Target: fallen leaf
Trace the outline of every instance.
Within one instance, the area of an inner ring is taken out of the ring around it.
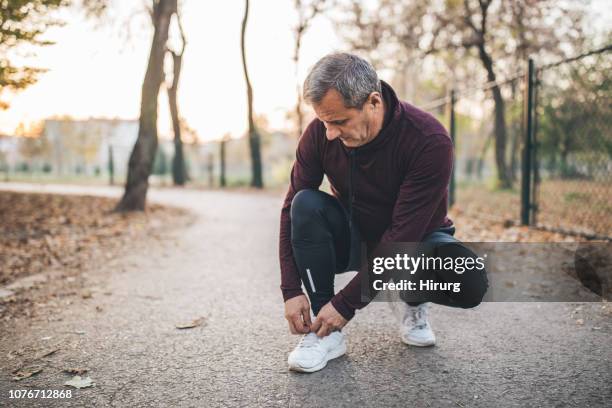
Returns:
[[[577,325],[582,325],[584,324],[584,320],[582,319],[577,319],[576,322]]]
[[[187,329],[194,328],[199,326],[203,323],[205,319],[204,317],[201,317],[196,319],[189,323],[184,323],[176,325],[177,330],[178,329]]]
[[[140,297],[140,298],[152,300],[161,300],[162,298],[157,296],[147,295],[138,296]]]
[[[19,381],[23,379],[28,378],[32,376],[41,372],[43,368],[40,366],[35,366],[31,367],[23,367],[16,370],[11,373],[15,375],[11,378],[16,381]]]
[[[63,371],[69,374],[80,376],[88,371],[87,369],[79,368],[67,368],[69,369],[64,369]]]
[[[5,298],[7,298],[13,295],[14,294],[12,291],[1,288],[0,289],[0,299]]]
[[[81,376],[77,375],[70,380],[65,382],[64,385],[65,385],[80,389],[83,388],[92,387],[94,384],[90,377],[88,377],[82,378]]]

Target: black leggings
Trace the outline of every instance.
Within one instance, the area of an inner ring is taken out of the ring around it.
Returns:
[[[315,317],[321,308],[334,297],[334,274],[350,271],[357,271],[360,267],[360,240],[359,233],[355,225],[351,234],[347,212],[336,198],[324,192],[316,190],[301,190],[294,197],[291,208],[291,238],[294,258],[302,281],[307,291]],[[426,301],[453,307],[470,308],[480,304],[488,286],[485,270],[460,274],[446,270],[419,271],[418,279],[430,279],[436,282],[461,282],[461,292],[444,291],[435,291]],[[432,232],[422,241],[434,244],[437,256],[464,257],[473,257],[475,254],[453,237],[455,231],[454,227],[446,227]],[[417,305],[424,301],[420,298],[419,301],[407,301],[408,304]]]

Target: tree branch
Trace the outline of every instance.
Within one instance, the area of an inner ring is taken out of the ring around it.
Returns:
[[[187,42],[186,37],[182,23],[182,20],[180,15],[178,11],[174,14],[176,14],[177,21],[180,33],[182,44],[181,50],[179,55],[182,57],[184,53],[186,46]]]
[[[464,0],[463,4],[464,6],[465,13],[464,20],[469,27],[472,28],[475,33],[480,34],[479,30],[477,28],[472,20],[472,16],[473,12],[468,4],[469,0]]]

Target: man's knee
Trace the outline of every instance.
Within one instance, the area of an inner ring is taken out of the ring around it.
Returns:
[[[323,210],[325,204],[323,195],[324,193],[318,190],[307,189],[303,190],[300,190],[293,198],[291,206],[291,220],[293,228],[302,226],[309,223],[314,219],[312,218],[320,215]]]
[[[488,281],[485,268],[481,270],[475,269],[468,272],[471,276],[466,276],[466,279],[461,283],[460,294],[454,300],[457,306],[466,309],[473,308],[479,305],[483,300],[488,288]]]
[[[468,268],[464,268],[459,280],[461,284],[459,292],[454,296],[453,300],[457,307],[468,309],[478,306],[482,301],[488,289],[488,282],[486,268],[477,268],[478,263],[476,260],[478,257],[474,252],[459,241],[453,238],[455,242],[440,245],[437,249],[437,255],[445,259],[448,257],[458,260],[462,260],[462,265],[467,265],[467,259],[474,259],[470,264],[475,266]]]

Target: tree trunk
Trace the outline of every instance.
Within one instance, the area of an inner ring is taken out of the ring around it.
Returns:
[[[171,86],[167,89],[174,136],[174,144],[175,152],[172,162],[172,171],[173,183],[178,186],[183,186],[187,179],[187,175],[184,158],[183,144],[181,137],[181,131],[180,120],[178,112],[177,97],[178,86],[182,63],[183,52],[179,54],[171,52],[173,63],[173,80]]]
[[[483,147],[477,160],[476,173],[478,181],[482,179],[482,171],[484,167],[484,164],[487,152],[489,148],[491,139],[487,137],[485,140]]]
[[[163,79],[163,62],[171,17],[177,10],[177,0],[159,0],[155,5],[151,16],[154,27],[154,32],[148,64],[142,87],[138,137],[129,160],[127,180],[123,197],[116,207],[116,211],[141,211],[145,209],[146,196],[148,188],[148,178],[151,173],[158,143],[157,136],[157,115],[159,90]]]
[[[301,136],[303,129],[303,114],[301,108],[302,102],[301,91],[301,87],[299,81],[297,80],[299,72],[299,54],[301,46],[301,42],[303,30],[303,26],[300,26],[296,32],[296,40],[294,53],[294,57],[296,84],[297,101],[295,110],[297,126],[297,139]]]
[[[501,188],[511,188],[512,185],[506,162],[506,130],[504,101],[499,87],[496,83],[491,89],[494,101],[494,124],[495,146],[495,156],[498,178],[498,186]],[[493,68],[493,64],[491,58],[486,51],[482,41],[478,48],[480,58],[487,72],[488,81],[493,83],[497,80]]]
[[[295,111],[297,128],[297,137],[299,138],[302,133],[304,125],[304,116],[302,110],[302,98],[301,85],[298,80],[299,68],[299,57],[302,39],[304,34],[313,20],[322,10],[325,0],[316,0],[309,4],[305,4],[300,0],[294,0],[295,4],[295,8],[298,14],[298,23],[295,29],[295,45],[293,58],[294,62],[295,70],[297,100]],[[309,13],[305,10],[308,9]]]
[[[561,177],[563,179],[570,178],[573,176],[572,171],[568,162],[568,157],[571,150],[571,140],[570,136],[566,133],[564,133],[561,140],[560,146],[559,146],[561,162],[560,161]]]
[[[297,120],[297,135],[298,139],[302,134],[303,130],[303,114],[301,108],[302,103],[301,92],[301,88],[298,83],[297,87],[297,100],[296,107],[295,111]]]
[[[520,137],[523,133],[521,130],[523,124],[517,124],[515,119],[511,116],[511,122],[510,126],[511,132],[511,153],[510,159],[509,172],[512,183],[516,183],[517,179],[518,166],[519,162],[518,160],[520,141]],[[517,82],[512,80],[511,85],[511,97],[513,101],[516,100],[517,88]]]
[[[249,7],[249,0],[245,0],[245,10],[244,17],[242,21],[241,38],[241,48],[243,69],[247,87],[248,117],[248,130],[250,151],[252,168],[252,177],[251,186],[258,188],[263,188],[262,167],[260,145],[260,137],[254,124],[253,109],[253,96],[252,89],[247,69],[245,49],[245,35],[248,17]]]
[[[512,134],[511,147],[510,170],[509,168],[510,173],[510,177],[513,184],[517,179],[518,164],[519,144],[520,146],[519,139],[520,132],[517,130],[515,128]]]

